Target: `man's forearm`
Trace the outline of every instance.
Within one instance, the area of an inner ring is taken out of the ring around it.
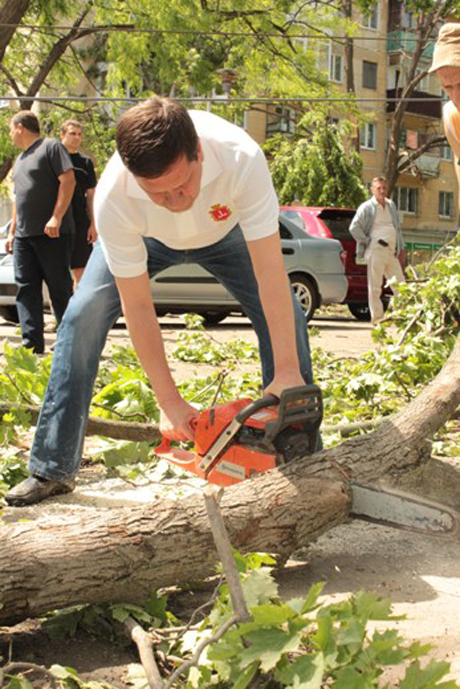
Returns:
[[[290,284],[287,276],[284,272],[266,280],[266,285],[260,290],[262,305],[269,329],[273,352],[275,373],[288,370],[299,371],[299,366],[296,342],[295,321]]]
[[[56,202],[53,211],[53,217],[60,223],[71,202],[75,187],[75,181],[72,171],[72,175],[62,175],[60,178],[60,182]]]

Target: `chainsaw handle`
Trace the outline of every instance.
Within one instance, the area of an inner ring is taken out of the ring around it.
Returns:
[[[280,399],[276,395],[270,394],[258,400],[251,402],[238,413],[235,418],[238,423],[242,424],[255,413],[261,409],[272,406],[279,405]]]
[[[162,453],[169,452],[171,447],[170,443],[171,443],[170,439],[165,435],[161,434],[161,443],[154,450]],[[198,423],[197,418],[199,417],[193,417],[190,421],[190,427],[195,431]]]

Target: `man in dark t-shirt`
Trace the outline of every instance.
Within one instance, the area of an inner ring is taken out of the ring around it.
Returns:
[[[44,352],[44,340],[43,301],[42,290],[44,281],[48,288],[56,319],[59,325],[72,293],[72,281],[70,271],[70,257],[74,227],[73,217],[69,205],[73,194],[75,183],[72,163],[64,147],[55,139],[41,138],[38,118],[30,111],[21,111],[11,118],[10,136],[14,145],[23,150],[13,167],[13,177],[15,198],[11,225],[6,244],[7,251],[13,253],[15,277],[18,289],[16,298],[23,344],[37,353]]]
[[[75,189],[71,204],[75,226],[71,266],[75,284],[77,284],[81,278],[92,250],[92,246],[97,239],[97,233],[95,225],[93,210],[93,202],[97,181],[93,163],[90,157],[79,152],[82,138],[82,126],[77,120],[69,119],[62,123],[60,130],[60,138],[70,157],[74,168],[75,178]]]

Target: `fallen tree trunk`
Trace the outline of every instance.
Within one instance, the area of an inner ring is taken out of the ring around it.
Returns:
[[[89,514],[45,517],[34,522],[10,523],[15,519],[33,518],[33,509],[7,509],[6,515],[10,522],[0,529],[0,624],[7,624],[54,609],[76,604],[115,601],[142,602],[154,588],[187,583],[206,577],[215,571],[216,555],[202,495],[195,495],[183,500],[155,499],[150,505],[118,509],[100,509]],[[430,437],[460,405],[460,339],[440,374],[406,409],[383,423],[371,434],[349,440],[341,445],[226,489],[220,507],[233,545],[242,552],[265,551],[287,556],[348,517],[350,508],[349,479],[366,483],[383,481],[398,485],[410,474],[417,475],[418,490],[423,492],[423,470],[430,465]],[[443,482],[451,487],[445,503],[460,509],[460,472],[436,464],[439,495],[431,495],[443,501]]]

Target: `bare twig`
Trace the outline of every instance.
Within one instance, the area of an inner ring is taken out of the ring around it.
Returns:
[[[170,689],[181,674],[187,670],[188,668],[198,664],[199,658],[204,649],[209,645],[216,642],[226,633],[228,629],[239,621],[238,615],[232,615],[221,627],[216,634],[203,640],[198,646],[193,656],[177,668],[166,683],[164,685],[164,689]]]
[[[406,395],[407,400],[410,402],[413,398],[413,396],[406,385],[401,378],[397,372],[395,370],[394,374],[399,384],[403,389]]]
[[[203,490],[205,502],[212,533],[218,553],[222,563],[229,589],[233,607],[239,621],[248,621],[250,617],[246,604],[239,576],[234,557],[233,551],[218,503],[223,492],[223,489],[211,484],[207,484]]]
[[[194,397],[189,400],[188,399],[189,403],[193,403],[195,401],[199,399],[211,388],[217,383],[218,385],[218,391],[215,396],[213,402],[211,406],[213,406],[218,393],[220,393],[224,379],[228,374],[228,370],[224,370],[219,372],[215,379],[210,383],[199,391]]]
[[[104,419],[90,416],[86,430],[86,435],[99,435],[116,439],[121,439],[137,441],[143,441],[151,443],[156,443],[161,441],[161,435],[157,424],[136,422],[132,421],[128,422],[123,422],[110,419]],[[0,418],[6,413],[14,411],[20,411],[29,413],[31,417],[32,423],[36,422],[40,411],[40,407],[33,405],[23,405],[12,403],[6,403],[0,400]]]
[[[212,408],[216,403],[218,398],[221,392],[222,388],[225,378],[228,374],[228,371],[222,371],[219,375],[218,382],[218,386],[215,393],[214,397],[212,401],[211,406]]]
[[[455,234],[450,240],[446,241],[434,255],[425,267],[425,271],[428,271],[431,266],[445,250],[448,247],[455,241],[457,237],[457,233],[455,233]]]
[[[347,437],[357,431],[364,430],[370,430],[381,424],[383,421],[388,419],[388,417],[379,417],[372,420],[347,424],[328,425],[324,425],[320,428],[322,432],[329,433],[339,432],[342,437]]]
[[[149,423],[149,417],[145,414],[141,412],[122,413],[112,408],[108,408],[101,404],[92,402],[93,407],[102,409],[111,413],[115,415],[119,418],[125,420],[131,418],[139,417],[139,416],[143,418],[145,422]]]
[[[8,373],[4,373],[4,374],[8,379],[13,386],[17,391],[22,398],[24,399],[27,404],[31,405],[32,403],[31,399],[20,389],[14,380]]]
[[[164,685],[156,663],[154,658],[151,639],[147,633],[132,617],[128,616],[128,618],[124,621],[124,625],[131,638],[138,648],[139,656],[140,660],[145,672],[150,689],[163,689]]]
[[[399,347],[401,346],[411,328],[416,322],[423,312],[425,307],[421,306],[413,316],[406,327],[401,336],[396,346]]]
[[[215,588],[211,597],[209,600],[194,610],[187,625],[181,628],[176,627],[172,629],[180,630],[177,636],[171,641],[170,646],[168,650],[168,657],[172,649],[177,643],[184,635],[188,631],[192,628],[194,621],[199,613],[209,607],[213,605],[216,600],[218,596],[220,587],[223,581],[223,574],[219,579],[219,581]]]
[[[56,679],[51,672],[44,667],[33,663],[23,662],[12,662],[1,668],[1,669],[5,676],[12,675],[37,673],[43,675],[49,683],[50,689],[57,689],[58,685]]]

